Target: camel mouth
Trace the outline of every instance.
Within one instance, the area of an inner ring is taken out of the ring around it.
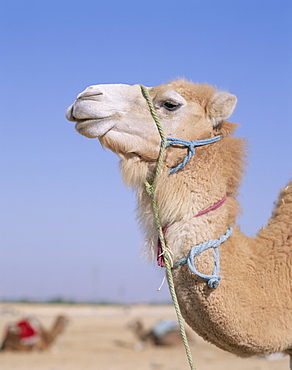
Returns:
[[[109,118],[112,116],[109,116],[105,117],[101,117],[91,118],[79,119],[75,117],[74,118],[74,122],[75,120],[76,124],[75,126],[80,125],[85,125],[90,124],[94,121],[98,122],[105,119]]]
[[[88,138],[99,138],[103,136],[114,127],[114,123],[111,121],[106,120],[112,116],[107,117],[93,118],[92,118],[81,120],[76,120],[75,128],[77,132],[84,136]]]

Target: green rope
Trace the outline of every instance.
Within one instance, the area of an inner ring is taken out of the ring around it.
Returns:
[[[167,144],[163,129],[160,123],[159,119],[157,115],[150,96],[146,87],[142,85],[140,85],[143,95],[147,102],[152,116],[155,122],[161,137],[161,146],[156,169],[154,177],[152,184],[147,181],[145,181],[146,190],[151,198],[153,210],[157,227],[159,239],[160,239],[165,263],[166,270],[166,274],[170,291],[175,309],[180,329],[181,336],[184,344],[186,353],[189,363],[191,370],[196,370],[193,363],[191,352],[189,347],[182,316],[175,291],[175,289],[171,270],[172,266],[171,260],[168,254],[167,248],[162,231],[162,226],[160,221],[159,212],[154,194],[157,183],[158,178],[160,173],[164,154]]]

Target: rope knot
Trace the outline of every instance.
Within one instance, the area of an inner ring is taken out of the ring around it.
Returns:
[[[220,277],[216,278],[213,278],[209,279],[208,284],[209,288],[215,289],[218,288],[219,284],[220,284],[219,279],[220,281]]]
[[[148,194],[152,199],[154,195],[154,189],[153,185],[152,185],[147,181],[144,182],[146,190]]]

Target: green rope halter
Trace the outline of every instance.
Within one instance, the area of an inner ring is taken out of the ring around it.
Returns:
[[[166,270],[166,274],[170,291],[175,309],[180,329],[180,331],[191,370],[196,370],[193,363],[192,357],[184,327],[182,315],[180,309],[175,291],[173,279],[171,271],[172,265],[168,250],[164,240],[157,204],[154,194],[157,183],[158,177],[160,173],[164,154],[167,144],[166,138],[164,132],[157,115],[150,96],[146,87],[140,84],[141,89],[144,96],[147,102],[152,116],[156,124],[158,130],[161,137],[161,146],[156,169],[154,177],[152,184],[147,181],[145,181],[146,190],[150,197],[151,197],[153,210],[157,227],[158,233],[161,243],[162,251],[163,251]]]

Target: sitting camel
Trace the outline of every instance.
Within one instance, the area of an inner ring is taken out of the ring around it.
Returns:
[[[148,330],[145,329],[143,324],[141,320],[135,320],[129,324],[129,327],[134,333],[140,342],[140,346],[143,347],[148,344],[159,346],[174,346],[181,345],[182,343],[180,329],[177,321],[173,320],[161,320],[156,323]]]
[[[48,349],[52,344],[55,340],[58,335],[63,332],[66,325],[67,325],[68,321],[64,316],[58,316],[50,330],[45,330],[36,318],[32,317],[25,318],[17,322],[12,323],[8,324],[2,344],[0,350],[3,351],[30,351],[37,350],[42,351]]]
[[[81,93],[67,111],[67,118],[75,122],[78,133],[90,138],[98,138],[102,145],[110,149],[119,156],[123,180],[136,191],[138,202],[138,215],[149,243],[149,250],[154,257],[156,253],[158,234],[149,195],[145,186],[145,179],[151,184],[155,173],[161,145],[161,138],[151,114],[154,109],[159,119],[168,142],[154,194],[158,208],[167,248],[171,251],[173,263],[172,273],[177,296],[182,313],[188,325],[206,340],[221,348],[239,356],[266,355],[277,352],[292,353],[292,181],[281,191],[268,224],[253,238],[245,236],[236,224],[236,217],[240,208],[236,198],[243,171],[245,152],[245,140],[231,136],[237,125],[225,121],[233,112],[237,97],[206,84],[196,84],[183,80],[177,80],[161,86],[147,88],[154,108],[150,109],[142,85],[92,85]],[[159,251],[158,261],[163,265],[162,256]]]

